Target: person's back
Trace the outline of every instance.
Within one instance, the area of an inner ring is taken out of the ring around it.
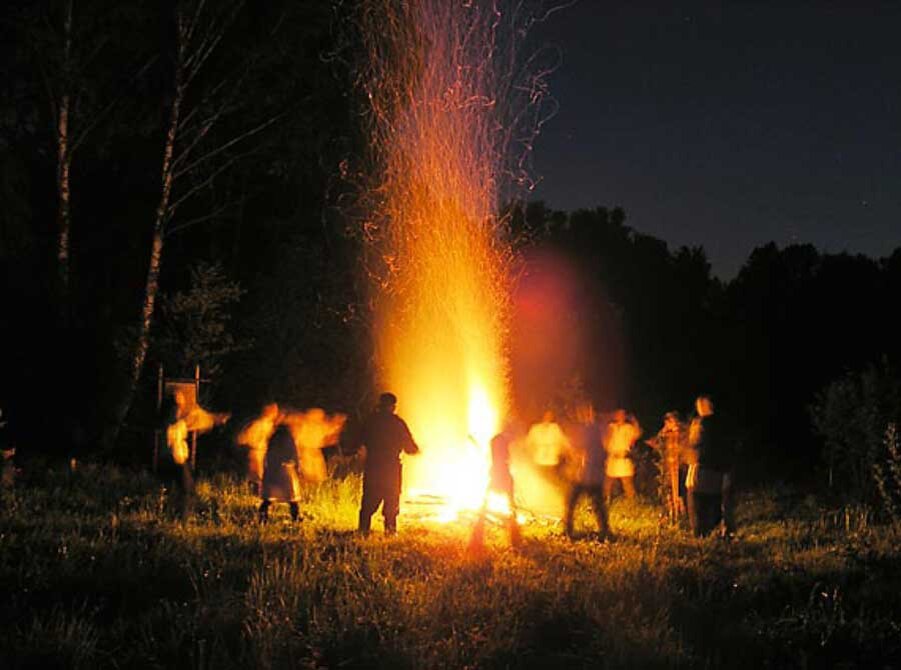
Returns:
[[[366,448],[366,470],[374,471],[393,466],[398,463],[401,451],[410,451],[415,447],[409,430],[405,422],[395,414],[381,410],[376,410],[367,420],[362,430],[361,441]]]
[[[574,430],[574,449],[580,459],[580,465],[577,475],[577,483],[588,486],[599,486],[603,483],[605,474],[604,469],[606,456],[601,441],[601,433],[599,425],[593,422],[578,424]]]

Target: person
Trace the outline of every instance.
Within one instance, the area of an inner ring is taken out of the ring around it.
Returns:
[[[671,411],[664,415],[663,428],[653,437],[645,442],[660,453],[660,488],[661,499],[666,502],[670,520],[674,521],[685,512],[685,506],[680,493],[680,479],[679,475],[682,456],[682,445],[685,435],[685,428],[680,420],[677,412]]]
[[[372,516],[381,504],[386,534],[395,534],[397,530],[397,520],[402,480],[401,452],[412,455],[420,452],[405,421],[395,414],[397,399],[393,393],[381,393],[377,407],[363,425],[360,440],[365,449],[365,458],[362,499],[359,514],[359,531],[365,535],[370,531]]]
[[[510,468],[510,447],[515,438],[515,430],[512,422],[508,421],[499,433],[494,436],[491,441],[491,464],[489,474],[489,480],[480,514],[473,531],[473,544],[481,546],[484,536],[484,526],[488,511],[489,496],[493,492],[506,496],[508,503],[508,515],[506,521],[509,530],[511,545],[516,546],[520,544],[521,538],[519,526],[517,520],[517,511],[514,496],[514,482]]]
[[[553,412],[549,410],[544,413],[541,422],[532,425],[526,437],[526,446],[538,470],[546,481],[556,484],[562,483],[561,462],[562,457],[570,448],[569,440],[559,424],[557,423]]]
[[[601,439],[601,430],[598,424],[593,407],[586,403],[577,408],[576,414],[577,422],[574,432],[574,437],[568,458],[575,462],[574,477],[566,503],[565,514],[565,533],[572,540],[574,536],[574,511],[581,497],[587,495],[591,501],[597,523],[600,540],[613,540],[613,535],[610,529],[607,509],[604,497],[605,467],[605,453]]]
[[[261,491],[262,501],[258,511],[259,523],[268,522],[268,512],[272,502],[288,502],[291,520],[296,522],[299,517],[300,483],[297,468],[297,452],[295,443],[288,425],[280,424],[275,429],[269,442],[265,457]]]
[[[688,512],[691,531],[697,537],[708,535],[718,527],[724,539],[732,539],[735,530],[732,483],[732,466],[728,443],[723,437],[714,414],[714,405],[710,398],[702,395],[696,399],[696,415],[691,421],[685,459],[689,462],[685,483],[687,494]]]
[[[613,486],[616,481],[620,482],[625,496],[629,499],[635,498],[634,475],[634,466],[629,455],[630,450],[641,434],[641,429],[635,417],[627,414],[624,409],[617,409],[614,413],[612,421],[607,425],[604,436],[604,447],[607,455],[604,485],[604,498],[608,503],[612,494]]]
[[[236,444],[247,448],[247,469],[248,481],[253,494],[261,496],[265,458],[269,441],[273,434],[280,417],[281,412],[278,404],[273,402],[265,405],[262,409],[260,416],[249,423],[240,431],[236,438]]]
[[[190,410],[188,399],[183,391],[177,389],[173,395],[167,397],[163,404],[161,417],[171,461],[162,467],[163,478],[173,490],[179,514],[184,518],[193,512],[195,504],[195,484],[189,457],[190,453],[187,441],[188,429],[186,418]]]

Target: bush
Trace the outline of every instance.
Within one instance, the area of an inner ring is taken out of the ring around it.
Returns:
[[[877,486],[872,474],[882,451],[884,433],[889,422],[898,420],[901,409],[901,384],[891,373],[884,361],[881,366],[872,365],[860,372],[849,372],[831,383],[818,393],[810,410],[814,430],[824,441],[823,456],[830,488],[850,499],[869,502],[877,502]]]

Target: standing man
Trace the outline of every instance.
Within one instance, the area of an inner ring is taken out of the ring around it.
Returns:
[[[690,423],[687,453],[689,465],[686,481],[688,512],[692,533],[697,537],[706,536],[718,527],[723,538],[730,539],[734,536],[735,528],[732,491],[732,456],[728,440],[724,439],[714,413],[714,405],[708,396],[699,396],[696,401],[696,415]]]
[[[484,543],[484,530],[489,502],[489,495],[493,492],[505,495],[508,502],[509,514],[505,520],[508,527],[511,546],[518,546],[522,540],[517,519],[517,511],[514,495],[514,482],[510,468],[510,447],[516,436],[516,432],[512,421],[508,419],[501,431],[491,439],[491,462],[488,486],[486,490],[481,511],[473,531],[471,546],[479,547]]]
[[[361,508],[359,514],[359,532],[369,534],[372,516],[381,504],[386,534],[396,534],[397,520],[402,480],[402,468],[399,453],[418,454],[420,449],[415,443],[406,422],[395,414],[397,399],[393,393],[382,393],[376,409],[363,426],[360,440],[366,450]]]
[[[576,428],[570,456],[575,462],[575,472],[565,511],[565,531],[568,538],[574,539],[574,514],[576,506],[582,496],[587,495],[592,503],[593,509],[598,526],[599,537],[601,541],[614,539],[609,524],[608,514],[603,493],[605,478],[605,453],[601,441],[601,429],[597,422],[593,407],[586,403],[577,408],[578,424]]]

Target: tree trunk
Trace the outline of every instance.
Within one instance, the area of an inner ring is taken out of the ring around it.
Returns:
[[[58,200],[57,223],[57,259],[59,286],[59,310],[64,324],[68,322],[70,294],[70,177],[71,155],[69,123],[71,102],[70,91],[72,80],[72,65],[71,61],[73,10],[73,2],[70,0],[67,6],[64,28],[64,41],[62,65],[62,90],[59,96],[57,115],[57,186]]]
[[[150,332],[158,290],[164,240],[164,229],[168,219],[173,180],[173,157],[185,87],[181,83],[181,67],[176,70],[176,87],[165,144],[161,174],[162,179],[161,194],[154,221],[152,243],[139,328],[131,358],[130,373],[127,386],[114,412],[112,423],[104,440],[104,445],[108,450],[114,447],[122,426],[131,407],[144,365],[150,342]]]

